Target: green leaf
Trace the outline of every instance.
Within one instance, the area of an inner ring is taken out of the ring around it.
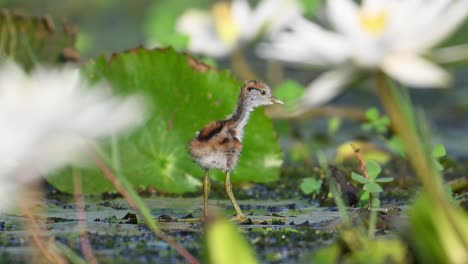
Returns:
[[[379,184],[375,182],[370,182],[366,184],[365,184],[363,189],[371,193],[378,193],[383,191],[383,190]]]
[[[227,72],[213,70],[208,66],[188,56],[179,54],[170,49],[148,51],[144,49],[137,49],[116,55],[109,61],[102,57],[84,66],[84,72],[95,81],[106,80],[112,85],[115,94],[124,94],[144,93],[152,104],[151,117],[144,126],[136,130],[131,134],[103,142],[99,151],[100,156],[112,170],[126,176],[133,187],[144,187],[153,186],[158,190],[171,193],[193,192],[200,188],[203,171],[192,159],[188,151],[188,144],[198,131],[210,122],[222,119],[232,112],[236,104],[241,84]],[[238,166],[232,173],[232,182],[244,182],[248,181],[267,182],[277,180],[283,157],[270,119],[265,116],[263,109],[256,109],[252,115],[246,129],[243,143],[244,147]],[[115,190],[97,168],[83,169],[83,187],[85,193],[98,193]],[[50,182],[61,191],[71,192],[73,188],[70,170],[65,170],[55,177],[50,178]],[[224,172],[213,170],[210,175],[224,180]]]
[[[300,183],[300,187],[303,193],[307,195],[313,193],[318,193],[321,187],[322,181],[323,180],[318,180],[314,178],[310,177],[303,179],[301,185]]]
[[[329,136],[333,136],[338,130],[340,127],[342,122],[341,118],[337,117],[334,117],[329,119],[327,124],[328,128],[328,134]]]
[[[381,134],[385,134],[387,131],[390,124],[390,119],[386,116],[384,116],[379,119],[374,121],[373,123],[377,132]]]
[[[439,171],[443,171],[444,169],[443,165],[438,161],[434,159],[433,160],[435,168]]]
[[[365,123],[361,125],[361,129],[365,131],[371,131],[374,127],[374,125],[370,123]]]
[[[230,222],[222,220],[219,220],[209,225],[206,233],[207,249],[209,253],[209,263],[226,264],[237,264],[235,263],[252,264],[257,263],[253,250],[242,235],[238,232],[238,228]]]
[[[372,107],[373,108],[368,109],[365,114],[366,118],[370,121],[377,121],[379,117],[379,112],[376,108]]]
[[[372,160],[368,160],[367,162],[366,160],[366,169],[368,173],[369,177],[369,178],[373,180],[377,178],[377,177],[381,171],[381,169],[380,165],[376,162]]]
[[[340,246],[336,243],[334,243],[334,244],[322,247],[313,252],[313,253],[309,258],[309,262],[305,261],[302,263],[339,263],[340,256],[341,254],[341,250]]]
[[[354,180],[359,183],[364,184],[369,183],[369,179],[365,178],[365,177],[354,172],[352,172],[351,176],[353,180]]]
[[[293,80],[287,80],[281,84],[274,89],[274,95],[279,98],[285,103],[285,107],[290,110],[293,109],[299,99],[303,96],[305,89],[301,84]]]
[[[360,196],[359,201],[360,199],[361,204],[366,203],[368,203],[370,198],[370,192],[366,191],[363,191]]]
[[[446,150],[444,145],[442,144],[439,144],[435,145],[432,151],[432,157],[437,158],[438,158],[446,156]]]
[[[383,125],[382,126],[379,122],[379,124],[375,126],[376,131],[380,134],[385,134],[387,131],[387,127]]]
[[[382,116],[379,121],[380,125],[387,127],[389,126],[391,122],[389,117],[387,116]]]
[[[380,183],[385,183],[393,181],[395,179],[392,177],[385,177],[383,178],[378,178],[373,181]]]

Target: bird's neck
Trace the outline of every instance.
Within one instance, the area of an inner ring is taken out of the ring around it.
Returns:
[[[232,127],[233,128],[237,130],[237,135],[236,137],[240,140],[242,140],[244,129],[246,124],[247,124],[251,111],[252,113],[253,107],[248,105],[247,105],[241,100],[240,99],[236,107],[236,108],[232,114],[228,119],[231,121]]]

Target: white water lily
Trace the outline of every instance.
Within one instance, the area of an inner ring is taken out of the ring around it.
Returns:
[[[70,163],[77,161],[82,151],[96,143],[96,140],[124,131],[142,123],[146,116],[143,102],[141,96],[132,96],[125,98],[119,98],[112,95],[109,87],[102,83],[90,87],[81,77],[78,69],[67,68],[59,69],[39,68],[28,75],[16,65],[11,62],[0,66],[0,182],[2,195],[10,195],[20,186],[37,179],[41,176]]]
[[[330,72],[325,72],[308,86],[302,101],[304,107],[310,107],[326,102],[341,92],[345,85],[354,79],[358,72],[365,70],[372,71],[380,70],[401,83],[413,87],[447,87],[451,81],[451,75],[443,69],[426,58],[434,47],[453,33],[464,20],[468,13],[468,0],[363,0],[360,6],[351,0],[328,0],[326,4],[326,15],[334,31],[328,30],[303,18],[298,19],[286,30],[274,36],[271,43],[264,43],[257,50],[261,57],[279,60],[295,64],[319,66],[331,68]]]
[[[222,57],[230,55],[231,53],[244,45],[253,41],[263,35],[272,34],[277,32],[290,22],[301,15],[301,10],[300,5],[297,0],[262,0],[253,10],[250,6],[247,0],[233,0],[232,3],[226,2],[218,2],[213,5],[211,12],[201,10],[191,9],[185,12],[179,19],[177,23],[177,31],[188,35],[190,39],[188,48],[190,52],[216,57]]]

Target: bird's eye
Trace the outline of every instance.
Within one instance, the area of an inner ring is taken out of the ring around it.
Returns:
[[[263,89],[261,92],[261,95],[265,95],[266,93]]]

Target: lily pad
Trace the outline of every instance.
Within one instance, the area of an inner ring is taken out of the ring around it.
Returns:
[[[152,105],[151,117],[146,124],[129,135],[104,142],[99,152],[100,156],[114,172],[124,174],[135,187],[154,186],[157,190],[172,193],[194,192],[201,185],[202,169],[192,159],[188,152],[188,143],[202,127],[210,122],[224,118],[234,110],[241,83],[226,71],[218,71],[188,55],[180,54],[171,49],[161,49],[149,51],[145,49],[136,49],[128,52],[116,54],[108,61],[104,56],[84,66],[84,71],[93,81],[106,80],[111,84],[115,93],[122,94],[144,93]],[[232,182],[244,182],[248,181],[265,182],[277,180],[283,157],[270,119],[266,117],[262,109],[256,109],[252,115],[245,131],[243,152],[237,168],[232,175]],[[115,190],[98,169],[92,168],[82,170],[84,193],[98,193]],[[51,183],[61,191],[72,192],[72,183],[71,170],[68,169],[49,179]],[[213,171],[212,175],[220,179],[224,178],[222,172]]]

